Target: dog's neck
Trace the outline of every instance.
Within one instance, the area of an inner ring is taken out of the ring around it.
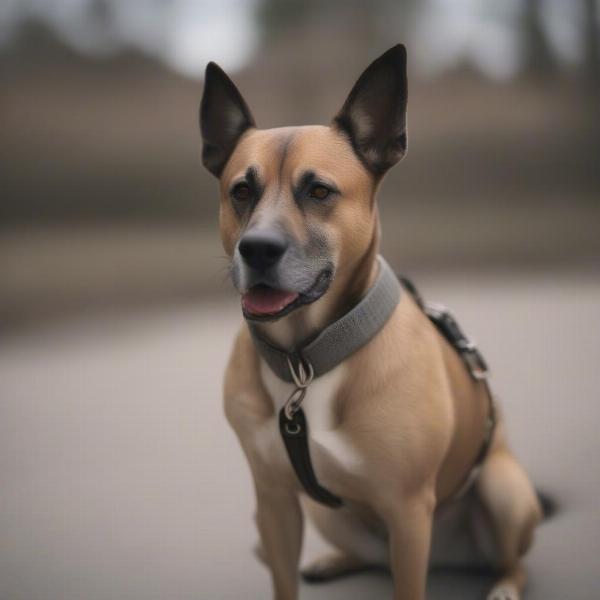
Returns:
[[[315,302],[299,309],[279,320],[274,322],[261,322],[256,327],[262,336],[280,348],[291,351],[313,339],[325,328],[343,315],[359,302],[373,284],[376,278],[378,270],[377,256],[379,248],[379,221],[375,219],[373,235],[369,247],[357,263],[344,269],[339,270],[328,292],[321,298]]]

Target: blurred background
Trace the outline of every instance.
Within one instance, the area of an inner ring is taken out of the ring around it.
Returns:
[[[592,398],[597,397],[600,276],[600,2],[596,0],[369,0],[3,0],[0,4],[0,474],[0,598],[9,600],[123,598],[213,598],[266,597],[267,577],[252,560],[251,488],[241,454],[220,413],[220,378],[239,317],[218,236],[217,182],[201,167],[197,116],[204,66],[212,59],[226,69],[240,88],[261,127],[329,122],[364,68],[391,45],[403,41],[409,52],[409,151],[404,161],[389,174],[380,192],[384,253],[394,267],[413,276],[428,296],[449,302],[482,342],[497,370],[497,388],[505,394],[517,447],[537,477],[566,496],[587,484],[598,497],[598,477],[571,468],[583,456],[599,457]],[[582,582],[599,568],[591,551],[572,569],[579,586],[560,594],[539,576],[538,597],[589,598]],[[591,531],[580,507],[578,543],[598,544],[596,508]],[[546,552],[558,551],[560,537],[577,526],[571,521],[546,535]],[[376,586],[389,591],[386,580],[363,581],[366,598]],[[240,573],[257,572],[253,589]],[[231,574],[228,560],[239,561]]]
[[[594,0],[514,0],[498,3],[463,0],[390,1],[222,0],[218,2],[183,0],[4,0],[0,6],[1,155],[0,253],[2,268],[0,315],[4,327],[64,312],[141,301],[193,298],[224,293],[217,229],[217,189],[215,180],[201,167],[197,113],[205,64],[214,59],[228,71],[245,94],[260,127],[329,122],[364,67],[387,48],[401,40],[408,46],[410,59],[409,152],[403,163],[389,174],[381,194],[385,253],[396,266],[412,272],[417,268],[590,268],[599,255],[600,49],[598,3]]]

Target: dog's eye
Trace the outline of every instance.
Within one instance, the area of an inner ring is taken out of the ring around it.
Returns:
[[[322,185],[314,185],[311,189],[309,193],[311,197],[319,200],[323,200],[327,198],[331,191],[326,187]]]
[[[245,183],[239,183],[235,185],[231,193],[232,197],[236,200],[241,202],[246,201],[251,198],[251,191],[249,186]]]

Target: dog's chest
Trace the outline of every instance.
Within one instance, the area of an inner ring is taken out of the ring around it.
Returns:
[[[309,447],[314,469],[322,484],[326,486],[326,478],[335,474],[356,473],[361,469],[362,459],[343,430],[336,421],[334,409],[340,386],[345,374],[343,364],[326,374],[314,380],[308,388],[302,406],[308,424],[309,438]],[[261,358],[261,373],[264,384],[272,400],[275,414],[257,430],[255,442],[257,449],[264,461],[278,467],[292,469],[279,431],[278,418],[279,412],[294,389],[293,384],[289,384],[277,378]]]

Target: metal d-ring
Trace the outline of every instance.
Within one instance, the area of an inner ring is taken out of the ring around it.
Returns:
[[[296,435],[300,433],[301,429],[301,428],[300,424],[287,422],[286,424],[285,422],[285,428],[286,432],[290,435]]]

